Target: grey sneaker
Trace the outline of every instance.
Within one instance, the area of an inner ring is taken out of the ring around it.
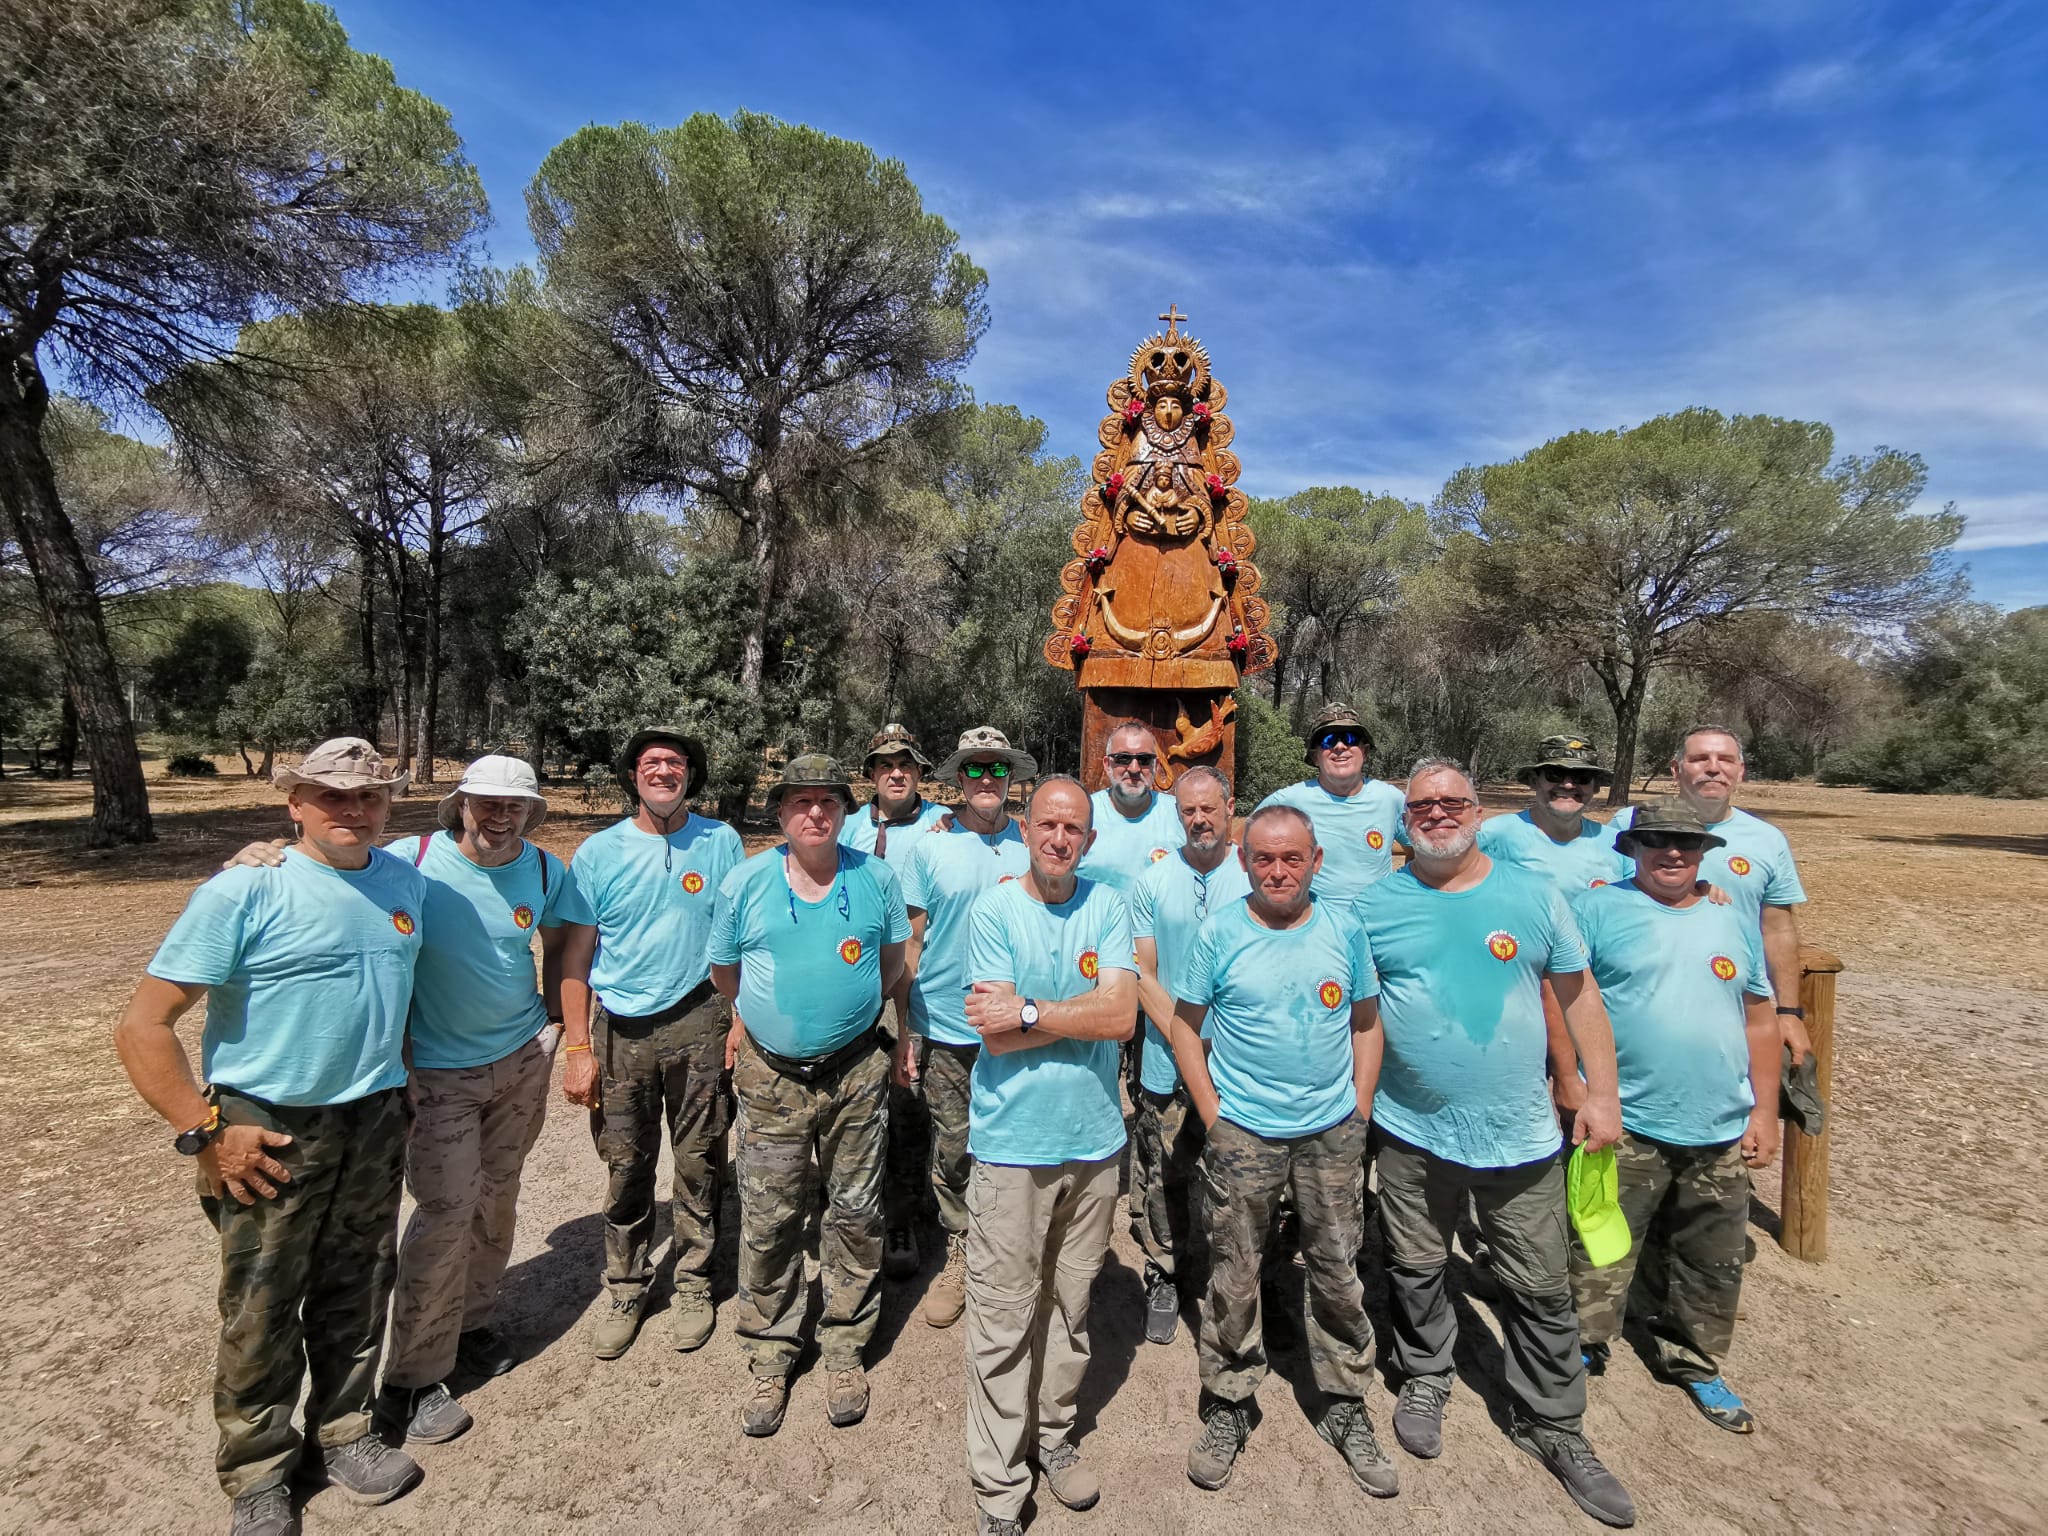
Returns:
[[[423,1470],[409,1455],[391,1447],[375,1435],[368,1433],[341,1447],[309,1446],[304,1464],[309,1482],[335,1487],[350,1501],[364,1505],[379,1505],[393,1500],[416,1486],[423,1479]]]
[[[985,1510],[977,1510],[977,1536],[1022,1536],[1023,1526],[1021,1521],[993,1515]]]
[[[1598,1459],[1585,1436],[1517,1418],[1510,1426],[1509,1436],[1512,1442],[1546,1465],[1558,1479],[1572,1499],[1588,1514],[1610,1527],[1627,1528],[1635,1524],[1636,1512],[1631,1497]]]
[[[1363,1403],[1354,1399],[1338,1399],[1330,1404],[1316,1425],[1317,1435],[1339,1451],[1360,1488],[1374,1498],[1391,1498],[1399,1492],[1398,1475],[1391,1460],[1378,1443],[1368,1412]]]
[[[831,1375],[828,1392],[828,1420],[833,1427],[851,1427],[863,1419],[869,1407],[870,1391],[863,1369],[857,1365],[851,1368],[834,1371]]]
[[[782,1425],[787,1405],[788,1386],[787,1377],[755,1376],[741,1407],[741,1419],[744,1433],[751,1437],[766,1437],[774,1435]]]
[[[1177,1285],[1174,1279],[1148,1264],[1146,1274],[1147,1300],[1145,1336],[1154,1345],[1169,1345],[1175,1337],[1179,1318]]]
[[[1077,1446],[1066,1440],[1042,1456],[1040,1464],[1047,1486],[1059,1502],[1070,1510],[1083,1511],[1090,1509],[1100,1500],[1102,1490],[1099,1478],[1084,1464]]]
[[[449,1392],[443,1383],[421,1388],[407,1388],[387,1385],[380,1391],[376,1418],[394,1433],[411,1443],[438,1444],[453,1440],[473,1426],[473,1418]]]
[[[678,1293],[672,1298],[670,1322],[673,1346],[680,1352],[691,1352],[702,1346],[710,1338],[715,1322],[715,1310],[709,1294],[699,1293]]]
[[[921,1265],[921,1256],[915,1233],[907,1228],[892,1228],[886,1232],[883,1264],[884,1274],[888,1279],[901,1280],[915,1276]]]
[[[1445,1389],[1429,1382],[1411,1378],[1401,1385],[1393,1418],[1393,1426],[1397,1442],[1411,1454],[1422,1459],[1436,1459],[1442,1452],[1441,1430],[1448,1394]]]
[[[292,1505],[288,1487],[282,1484],[275,1485],[236,1498],[233,1503],[229,1536],[299,1536],[301,1525]]]
[[[1229,1480],[1235,1460],[1247,1441],[1250,1431],[1249,1411],[1244,1405],[1217,1400],[1209,1408],[1202,1431],[1190,1448],[1187,1463],[1187,1476],[1197,1486],[1211,1491],[1220,1490]]]
[[[593,1322],[591,1330],[591,1347],[596,1358],[610,1360],[623,1355],[630,1346],[637,1332],[646,1301],[646,1291],[642,1290],[630,1292],[611,1291]]]

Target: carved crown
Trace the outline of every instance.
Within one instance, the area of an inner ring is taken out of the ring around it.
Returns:
[[[1131,358],[1128,376],[1133,393],[1150,402],[1166,394],[1180,395],[1192,400],[1202,395],[1209,379],[1210,361],[1203,344],[1174,330],[1154,335],[1136,348]]]

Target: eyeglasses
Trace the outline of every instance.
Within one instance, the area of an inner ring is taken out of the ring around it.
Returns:
[[[1439,813],[1457,817],[1477,808],[1477,802],[1468,798],[1458,797],[1441,797],[1421,800],[1408,800],[1404,807],[1411,818],[1419,818]]]
[[[1699,835],[1643,831],[1632,834],[1636,846],[1658,851],[1670,849],[1685,851],[1702,851],[1706,841]]]
[[[1152,767],[1157,763],[1157,755],[1153,753],[1129,752],[1117,752],[1107,754],[1109,761],[1117,767],[1131,767],[1135,766]]]
[[[687,760],[679,757],[644,757],[637,763],[637,771],[644,775],[679,773],[687,769]]]
[[[1327,750],[1333,747],[1354,747],[1362,745],[1364,739],[1361,733],[1355,730],[1333,730],[1324,732],[1317,739],[1316,745],[1319,750]]]
[[[964,763],[961,770],[969,779],[979,780],[986,776],[1000,780],[1009,777],[1011,770],[1010,764],[1004,762],[982,763]]]

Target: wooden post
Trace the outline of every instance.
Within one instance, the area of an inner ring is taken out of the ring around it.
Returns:
[[[1781,1246],[1795,1258],[1818,1263],[1826,1258],[1827,1240],[1830,1135],[1825,1131],[1818,1137],[1808,1136],[1787,1120],[1782,1150]],[[1836,1110],[1832,1089],[1836,976],[1843,968],[1840,958],[1813,945],[1801,945],[1801,1001],[1816,1059],[1818,1084],[1832,1123]]]

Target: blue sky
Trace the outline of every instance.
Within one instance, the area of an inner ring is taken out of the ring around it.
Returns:
[[[2015,3],[1462,4],[1313,6],[484,4],[339,0],[352,39],[451,109],[492,196],[494,260],[527,259],[523,188],[546,151],[584,123],[752,109],[811,124],[898,158],[989,274],[993,323],[968,376],[982,399],[1013,402],[1048,422],[1055,451],[1089,453],[1105,386],[1170,300],[1191,316],[1229,390],[1247,488],[1261,495],[1338,482],[1427,500],[1460,465],[1511,457],[1571,428],[1620,426],[1690,404],[1829,420],[1841,451],[1910,448],[1930,463],[1929,508],[1953,500],[1970,521],[1962,552],[1981,596],[2008,606],[2048,602],[2048,32],[2048,7]]]

